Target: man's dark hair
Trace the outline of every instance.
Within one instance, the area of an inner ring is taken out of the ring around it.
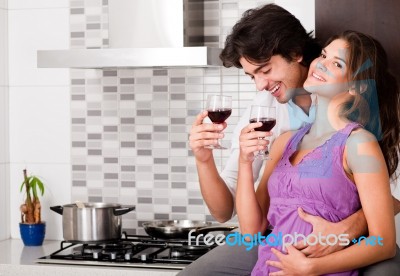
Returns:
[[[289,12],[278,5],[273,4],[269,4],[254,9],[250,9],[245,12],[242,17],[234,26],[231,33],[227,37],[225,43],[225,47],[219,56],[225,67],[233,67],[242,68],[239,61],[242,56],[250,62],[257,64],[262,64],[268,62],[272,55],[280,55],[288,61],[291,61],[297,57],[302,56],[303,58],[302,65],[308,67],[314,58],[318,56],[321,52],[321,47],[311,35],[312,31],[308,34],[297,18]]]

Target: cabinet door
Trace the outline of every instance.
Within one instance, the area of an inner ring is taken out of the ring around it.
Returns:
[[[354,30],[369,34],[380,41],[388,54],[390,69],[397,78],[400,84],[400,0],[315,0],[316,36],[323,44],[332,35],[337,34],[345,30]]]

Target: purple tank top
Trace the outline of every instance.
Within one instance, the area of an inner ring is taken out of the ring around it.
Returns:
[[[344,171],[342,163],[344,150],[347,138],[353,130],[361,126],[356,123],[350,123],[334,134],[327,141],[304,156],[302,160],[296,165],[291,165],[290,158],[297,149],[299,143],[312,126],[309,124],[297,131],[290,139],[279,162],[270,177],[268,183],[268,190],[270,198],[270,206],[267,217],[269,222],[273,227],[272,233],[290,234],[298,233],[306,236],[312,233],[312,226],[298,216],[297,208],[301,207],[307,213],[318,216],[332,222],[338,222],[356,212],[361,206],[357,190],[355,184],[349,180]],[[258,260],[251,275],[266,275],[279,269],[265,264],[266,260],[278,260],[271,251],[269,245],[261,245],[259,249]],[[356,270],[328,275],[359,275]],[[276,246],[278,250],[282,251],[282,246]]]

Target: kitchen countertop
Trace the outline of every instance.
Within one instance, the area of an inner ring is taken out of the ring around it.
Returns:
[[[101,267],[74,265],[39,264],[34,261],[38,258],[49,255],[60,248],[60,241],[53,241],[45,240],[43,246],[24,246],[22,241],[18,239],[9,239],[0,242],[0,276],[17,276],[36,275],[45,276],[49,275],[68,276],[72,275],[77,276],[85,276],[89,275],[104,276],[112,275],[125,276],[140,276],[144,275],[155,276],[175,276],[180,270],[164,269],[125,268],[121,267]]]

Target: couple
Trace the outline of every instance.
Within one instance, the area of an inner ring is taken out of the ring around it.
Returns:
[[[393,176],[397,167],[400,135],[398,107],[399,96],[395,81],[387,71],[386,57],[378,42],[370,37],[354,32],[347,32],[331,40],[322,50],[293,15],[276,5],[267,5],[257,9],[249,10],[233,28],[221,56],[225,66],[241,68],[254,80],[258,91],[269,90],[258,93],[254,102],[276,105],[277,111],[277,125],[273,132],[278,137],[271,148],[272,160],[267,162],[256,193],[253,186],[263,163],[252,158],[254,152],[265,148],[267,141],[256,139],[270,135],[253,129],[259,127],[257,123],[248,125],[248,110],[242,117],[235,132],[232,155],[220,176],[214,163],[212,151],[203,147],[217,142],[219,125],[203,124],[206,113],[199,114],[191,130],[190,145],[195,155],[202,193],[212,215],[220,222],[229,220],[236,206],[242,233],[264,232],[269,224],[276,228],[272,231],[288,233],[295,231],[303,234],[318,233],[339,235],[347,232],[349,239],[368,234],[384,237],[384,246],[373,247],[362,244],[343,249],[339,246],[304,246],[288,247],[289,254],[263,246],[249,252],[243,247],[220,246],[202,257],[182,271],[180,275],[248,275],[253,269],[254,275],[310,275],[349,271],[346,275],[356,275],[354,270],[391,257],[395,254],[395,236],[393,214],[399,212],[399,201],[390,197],[389,176]],[[394,271],[399,269],[398,261],[393,259],[364,269],[364,275],[396,275]],[[277,100],[271,103],[271,95]]]

